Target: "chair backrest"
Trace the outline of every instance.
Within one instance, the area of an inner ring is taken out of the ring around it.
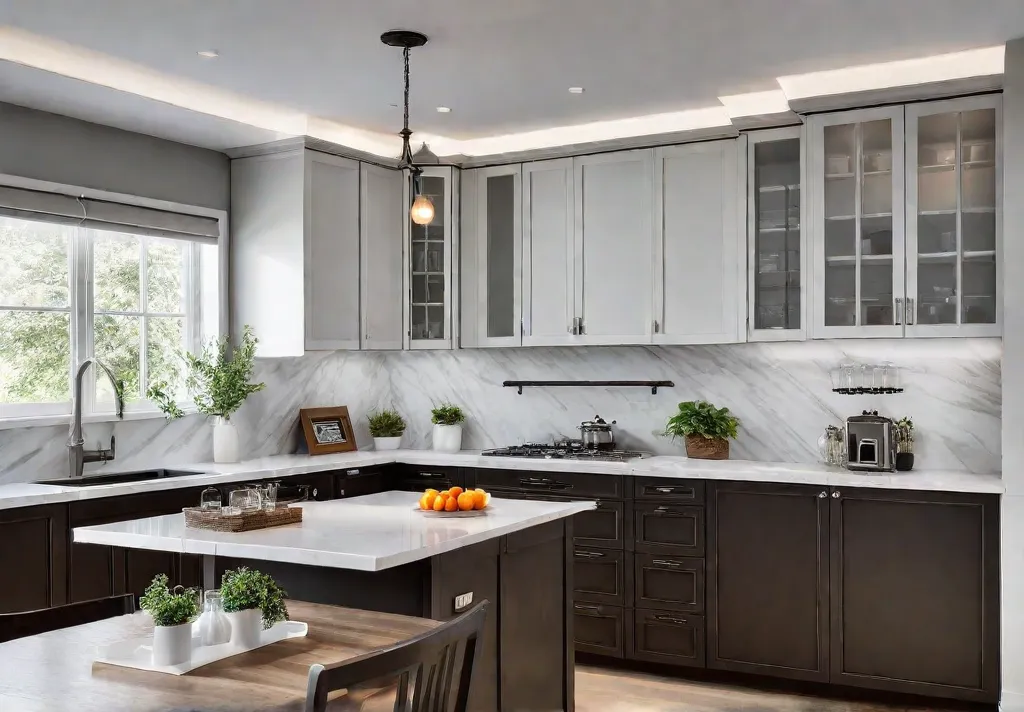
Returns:
[[[432,630],[392,646],[332,665],[312,665],[309,674],[305,712],[325,712],[329,693],[377,680],[398,678],[397,692],[394,712],[465,712],[474,665],[482,653],[481,639],[488,605],[486,599],[464,614]]]
[[[0,643],[20,638],[115,617],[135,612],[135,599],[132,593],[26,612],[0,614]]]

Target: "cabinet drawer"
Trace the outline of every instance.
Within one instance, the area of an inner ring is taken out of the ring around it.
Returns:
[[[506,489],[517,489],[525,493],[544,493],[559,494],[576,498],[624,499],[623,477],[616,475],[501,470],[479,468],[475,470],[476,486],[489,490],[493,488]]]
[[[623,549],[626,536],[626,508],[622,501],[598,500],[596,509],[582,512],[573,516],[573,543],[590,547],[613,549]],[[572,501],[580,498],[536,493],[525,494],[517,490],[495,488],[489,491],[493,497],[500,499],[521,499],[545,501]]]
[[[681,556],[703,557],[705,549],[705,522],[703,507],[670,504],[636,503],[634,507],[634,523],[635,551],[640,552]]]
[[[636,477],[633,481],[633,491],[635,500],[670,501],[691,504],[703,504],[705,500],[705,483],[701,481],[672,479],[668,478]]]
[[[626,588],[625,553],[620,550],[605,550],[575,546],[573,563],[573,600],[622,606],[626,604]]]
[[[334,498],[347,498],[382,492],[388,489],[386,478],[387,474],[384,468],[358,468],[341,471],[335,474],[334,485]]]
[[[453,486],[465,487],[465,478],[460,468],[450,467],[405,466],[400,471],[395,482],[395,488],[404,491],[422,491],[428,488],[440,490],[447,489]]]
[[[573,622],[575,646],[576,651],[622,658],[624,654],[624,616],[622,607],[581,603],[573,603]]]
[[[637,553],[634,558],[635,604],[639,608],[649,608],[688,612],[700,612],[704,611],[705,591],[705,579],[704,560]]]
[[[665,611],[641,610],[637,608],[634,612],[634,625],[632,649],[628,655],[631,659],[703,668],[705,664],[704,617],[696,615]]]

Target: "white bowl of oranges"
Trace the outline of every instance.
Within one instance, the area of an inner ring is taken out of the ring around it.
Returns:
[[[460,517],[485,515],[492,495],[481,489],[464,489],[460,487],[453,487],[447,490],[440,491],[433,489],[427,489],[420,498],[417,509],[423,513],[437,516]]]

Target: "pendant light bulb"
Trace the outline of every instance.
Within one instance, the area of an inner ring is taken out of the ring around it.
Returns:
[[[418,225],[427,225],[431,223],[434,217],[435,213],[434,205],[428,197],[424,195],[418,195],[415,199],[410,210],[410,215],[412,222]]]

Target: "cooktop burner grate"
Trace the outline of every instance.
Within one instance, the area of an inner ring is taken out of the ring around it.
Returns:
[[[499,457],[517,457],[535,459],[559,459],[605,461],[626,461],[631,459],[643,457],[644,453],[636,451],[618,450],[600,450],[585,448],[581,441],[558,441],[552,444],[536,443],[528,443],[483,451],[481,455]]]

